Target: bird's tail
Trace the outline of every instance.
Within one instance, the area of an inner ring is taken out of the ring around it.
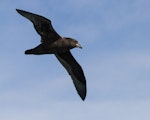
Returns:
[[[51,54],[49,53],[48,52],[48,51],[44,49],[43,45],[41,43],[40,45],[32,49],[27,50],[26,49],[25,54],[31,54],[38,55],[47,54]]]

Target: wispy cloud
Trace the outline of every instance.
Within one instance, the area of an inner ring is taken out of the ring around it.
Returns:
[[[101,102],[97,102],[93,103],[87,102],[83,104],[84,103],[79,103],[73,102],[75,103],[58,102],[54,104],[47,104],[45,109],[38,104],[36,107],[37,108],[31,107],[29,109],[25,107],[24,108],[24,109],[17,108],[13,109],[9,108],[9,110],[5,109],[0,113],[1,114],[1,118],[6,120],[9,119],[13,118],[17,120],[21,120],[20,119],[24,120],[28,119],[30,120],[37,119],[35,120],[47,119],[45,120],[52,119],[73,119],[71,120],[81,119],[83,118],[88,120],[100,118],[99,119],[107,120],[113,118],[117,120],[121,120],[119,119],[126,120],[126,119],[130,120],[134,119],[139,120],[144,119],[148,120],[149,116],[149,112],[148,112],[150,105],[148,100],[143,100],[135,102],[133,101],[117,101],[107,102],[109,101]],[[65,109],[67,108],[71,108],[71,110],[69,109]],[[144,112],[143,110],[144,108]],[[6,113],[7,111],[7,115]],[[9,113],[9,117],[8,115]]]

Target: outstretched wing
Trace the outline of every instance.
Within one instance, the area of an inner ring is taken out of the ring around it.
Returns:
[[[50,20],[42,16],[34,14],[34,13],[27,12],[22,10],[16,9],[18,13],[30,20],[33,24],[35,29],[36,29],[37,32],[42,38],[43,39],[47,41],[48,40],[50,42],[52,42],[59,39],[60,37],[59,35],[53,28]]]
[[[82,99],[83,100],[85,99],[86,95],[86,81],[83,71],[81,67],[77,62],[73,56],[72,56],[71,52],[67,51],[69,52],[63,53],[59,53],[55,54],[55,55],[62,65],[65,67],[72,79],[76,89],[78,93]]]

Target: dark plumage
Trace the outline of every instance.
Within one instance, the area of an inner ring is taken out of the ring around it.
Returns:
[[[71,77],[78,93],[82,99],[83,100],[85,99],[86,95],[86,80],[83,71],[81,67],[72,55],[70,51],[70,49],[77,47],[82,48],[78,41],[71,38],[69,38],[61,37],[53,28],[50,20],[44,17],[31,13],[22,10],[18,10],[17,8],[17,12],[28,19],[33,23],[34,27],[39,35],[41,36],[41,44],[36,47],[32,49],[26,50],[25,53],[26,54],[42,55],[43,54],[54,54],[63,66],[64,66]]]

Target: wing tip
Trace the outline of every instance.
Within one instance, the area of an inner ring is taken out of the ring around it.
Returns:
[[[86,95],[86,93],[81,95],[79,93],[79,95],[83,101],[85,101]]]
[[[20,14],[25,11],[18,9],[15,10]]]
[[[82,96],[80,96],[83,101],[85,101],[86,95]]]
[[[27,14],[31,14],[28,12],[23,10],[17,9],[15,10],[21,15],[29,19],[27,16]]]
[[[19,11],[21,9],[16,9],[16,11]]]
[[[86,84],[83,85],[79,87],[82,87],[79,89],[76,88],[79,95],[83,101],[85,100],[87,91],[86,88]]]

